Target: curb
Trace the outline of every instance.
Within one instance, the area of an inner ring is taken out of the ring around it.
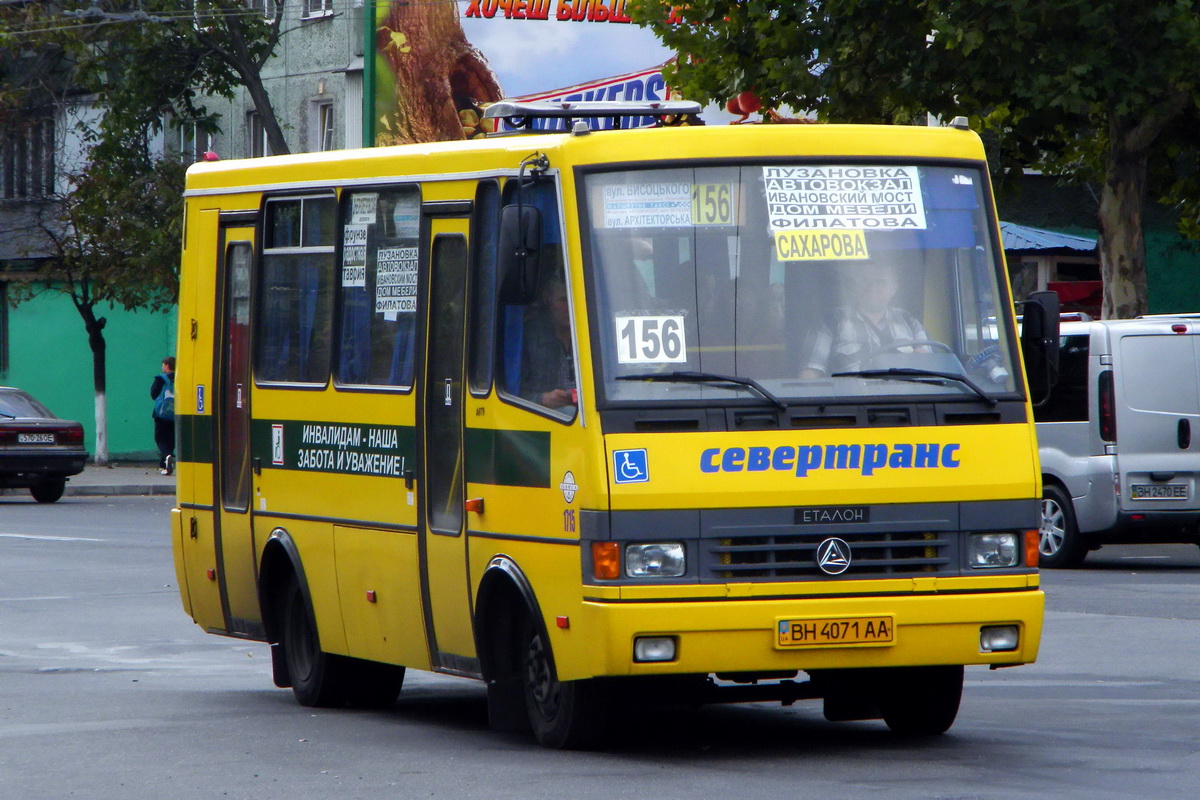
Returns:
[[[72,486],[69,482],[64,491],[64,496],[174,496],[176,492],[176,487],[172,485],[84,485]]]

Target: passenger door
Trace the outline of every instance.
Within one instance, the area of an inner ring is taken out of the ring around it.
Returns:
[[[469,212],[469,205],[426,203],[423,210],[428,224],[428,302],[424,304],[426,343],[422,396],[418,399],[420,416],[418,426],[421,454],[420,525],[423,584],[425,588],[426,627],[434,666],[448,671],[477,673],[468,584],[467,546],[464,523],[464,488],[463,431],[465,314],[469,219],[460,215]]]
[[[217,333],[214,356],[214,384],[211,395],[214,424],[214,494],[216,509],[215,536],[222,602],[228,632],[262,636],[261,616],[256,589],[257,583],[250,500],[252,478],[249,435],[251,382],[250,353],[254,228],[238,217],[223,221],[220,230],[221,246],[217,275],[218,283]]]

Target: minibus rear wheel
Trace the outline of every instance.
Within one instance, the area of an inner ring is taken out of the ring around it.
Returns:
[[[295,697],[301,705],[309,707],[335,707],[344,705],[347,699],[344,688],[348,685],[344,661],[340,657],[320,651],[316,627],[298,579],[293,575],[288,580],[283,593],[281,639]]]

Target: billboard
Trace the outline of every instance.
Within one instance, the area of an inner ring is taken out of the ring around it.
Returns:
[[[366,137],[375,146],[472,138],[488,132],[480,118],[482,108],[500,99],[547,100],[653,100],[671,97],[660,68],[674,55],[650,32],[632,23],[625,11],[626,0],[376,0],[374,7],[374,65]]]

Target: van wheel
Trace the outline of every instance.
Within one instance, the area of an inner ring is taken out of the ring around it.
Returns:
[[[60,499],[64,493],[66,480],[65,478],[50,478],[41,481],[30,488],[31,494],[35,501],[42,504],[53,503]]]
[[[528,622],[522,640],[525,644],[522,667],[522,680],[527,713],[536,739],[543,746],[556,749],[585,749],[596,746],[602,741],[607,728],[607,711],[604,686],[596,679],[570,681],[559,681],[556,675],[548,641],[545,636],[533,623]]]
[[[879,709],[890,730],[899,735],[922,736],[939,735],[947,731],[955,721],[961,700],[964,670],[961,665],[900,668],[888,670],[879,698]]]
[[[300,704],[309,707],[335,707],[344,705],[347,699],[344,688],[347,684],[345,677],[345,661],[340,657],[320,651],[316,626],[297,578],[293,576],[288,582],[283,593],[281,639],[295,697]]]
[[[1087,551],[1078,531],[1071,502],[1065,492],[1058,485],[1046,484],[1043,491],[1041,523],[1039,535],[1039,566],[1046,568],[1064,568],[1078,566],[1085,558]]]

